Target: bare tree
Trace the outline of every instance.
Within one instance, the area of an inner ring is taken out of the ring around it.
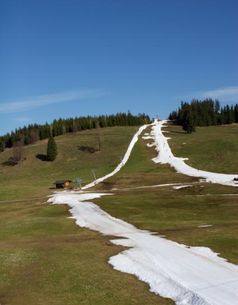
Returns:
[[[53,124],[50,124],[50,135],[52,138],[53,134]]]
[[[75,135],[78,130],[77,126],[75,122],[75,120],[73,120],[73,123],[72,130]]]
[[[102,146],[101,135],[101,128],[99,123],[97,120],[96,125],[96,142],[97,140],[98,151],[101,151]]]
[[[23,144],[23,139],[22,139],[20,140],[19,140],[13,144],[13,161],[17,163],[21,161],[23,158],[23,148],[24,142]]]
[[[30,144],[33,144],[39,140],[39,135],[37,131],[33,130],[30,132],[29,138],[30,136]]]

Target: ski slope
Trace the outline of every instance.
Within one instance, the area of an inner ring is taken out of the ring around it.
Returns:
[[[151,291],[162,296],[173,299],[177,305],[238,305],[238,266],[234,265],[219,257],[208,248],[202,247],[188,247],[150,233],[150,232],[138,229],[134,226],[112,216],[100,209],[100,207],[88,201],[107,194],[91,193],[79,193],[61,192],[53,195],[48,201],[54,204],[69,204],[72,216],[78,225],[102,233],[102,234],[117,237],[110,241],[117,245],[125,246],[129,248],[114,256],[109,259],[109,263],[117,270],[135,275],[141,280],[148,283]]]
[[[161,121],[155,121],[150,134],[143,139],[151,139],[155,142],[147,146],[154,146],[158,153],[157,157],[152,160],[156,163],[167,164],[173,167],[176,171],[185,175],[206,179],[207,182],[215,183],[237,187],[238,187],[238,182],[233,179],[238,177],[238,175],[217,173],[205,171],[193,168],[184,162],[188,158],[183,158],[175,157],[172,152],[169,146],[168,141],[169,138],[163,135],[162,129],[168,121],[165,120]]]
[[[99,178],[88,184],[82,187],[82,190],[85,190],[92,187],[105,180],[111,177],[121,170],[121,168],[125,165],[129,158],[136,142],[137,142],[140,135],[147,127],[151,125],[152,124],[148,124],[140,127],[133,137],[122,160],[112,172],[104,176]]]
[[[128,247],[127,249],[109,259],[109,263],[117,270],[135,275],[141,280],[148,283],[151,291],[164,297],[171,298],[178,305],[238,305],[238,266],[228,262],[206,247],[190,247],[174,242],[153,234],[147,231],[138,229],[134,226],[110,215],[102,210],[98,206],[93,203],[88,201],[109,194],[76,192],[60,192],[51,196],[49,202],[55,204],[68,204],[70,207],[70,211],[77,224],[82,227],[97,231],[105,235],[117,237],[110,241],[117,245]],[[207,182],[217,183],[228,185],[237,186],[234,181],[235,175],[228,175],[202,171],[191,167],[185,163],[183,158],[178,158],[173,155],[167,141],[168,139],[162,134],[162,128],[167,121],[155,121],[152,125],[152,132],[144,138],[149,139],[153,139],[154,143],[147,145],[151,147],[154,146],[158,152],[158,156],[152,160],[156,163],[168,163],[179,172],[186,175],[205,178]],[[113,172],[92,182],[82,188],[85,190],[95,185],[116,174],[128,160],[135,144],[138,140],[139,135],[150,125],[144,125],[137,131],[132,140],[123,159]]]

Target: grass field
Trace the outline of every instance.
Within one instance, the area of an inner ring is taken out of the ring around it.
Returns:
[[[97,233],[77,227],[73,220],[68,218],[68,208],[64,206],[52,206],[36,201],[28,201],[30,202],[0,203],[0,228],[1,234],[0,249],[0,305],[44,305],[99,304],[104,305],[119,304],[123,305],[140,304],[159,304],[168,305],[174,303],[157,297],[148,291],[147,285],[137,280],[132,276],[115,271],[111,267],[107,262],[109,257],[119,252],[121,248],[110,243],[109,239]]]
[[[107,173],[114,168],[125,151],[135,129],[118,127],[103,130],[103,151],[91,154],[77,150],[80,145],[95,146],[95,133],[92,131],[56,138],[59,149],[58,161],[51,163],[41,161],[35,158],[36,153],[45,153],[46,141],[25,148],[26,160],[20,165],[12,168],[1,166],[0,217],[0,305],[7,305],[79,305],[109,304],[134,305],[148,304],[173,305],[172,301],[158,297],[148,291],[148,286],[130,275],[114,271],[107,262],[109,257],[119,252],[122,248],[111,244],[109,238],[75,225],[74,220],[70,219],[67,206],[53,206],[44,203],[52,182],[56,179],[65,178],[73,178],[76,174],[88,181],[92,179],[90,169],[94,167],[98,176]],[[111,214],[141,228],[156,232],[180,243],[193,246],[208,246],[233,263],[238,263],[238,188],[226,187],[213,184],[199,183],[196,179],[181,175],[166,165],[156,165],[151,160],[156,154],[153,148],[146,147],[146,140],[139,139],[127,165],[116,175],[95,188],[99,190],[113,190],[114,196],[103,197],[94,201]],[[182,182],[192,183],[192,187],[178,190],[168,187],[138,190],[127,190],[138,186]],[[173,132],[171,142],[176,151],[185,136],[187,140],[190,135]],[[2,163],[10,154],[9,150],[0,155]],[[208,159],[216,148],[215,144],[206,154]],[[224,164],[229,163],[230,154],[224,154]],[[219,171],[221,165],[216,162],[213,166],[214,170]],[[213,225],[206,228],[198,228],[202,225]],[[238,152],[235,145],[232,150],[234,154]],[[220,131],[221,135],[228,131]],[[197,142],[194,137],[194,147]],[[211,132],[209,126],[207,133]],[[224,126],[225,130],[230,126]],[[187,156],[185,150],[183,156]]]
[[[94,153],[87,152],[80,150],[80,147],[97,147],[96,130],[91,130],[60,136],[55,138],[58,149],[58,154],[57,159],[53,162],[42,161],[36,157],[38,154],[43,155],[46,153],[47,141],[40,141],[33,145],[24,147],[24,156],[25,160],[18,165],[14,166],[7,166],[2,164],[13,154],[11,149],[7,150],[0,154],[0,182],[1,186],[0,193],[0,200],[7,200],[22,199],[34,197],[43,197],[51,192],[50,188],[54,187],[53,182],[59,179],[75,179],[77,176],[83,178],[85,183],[92,181],[93,177],[91,170],[94,169],[97,176],[99,177],[111,171],[119,163],[121,156],[123,156],[130,141],[138,127],[115,127],[111,128],[105,128],[101,130],[102,150]]]
[[[172,183],[195,182],[199,180],[197,178],[189,177],[175,172],[170,166],[166,165],[156,165],[152,160],[157,154],[154,148],[149,148],[145,145],[149,142],[140,138],[138,142],[137,142],[127,163],[117,175],[110,178],[103,183],[97,186],[97,189],[106,189],[110,190],[116,188],[136,187],[138,186],[160,184]],[[144,131],[147,132],[148,130]]]
[[[160,234],[171,240],[191,246],[207,246],[232,262],[238,264],[238,221],[237,217],[238,209],[238,194],[231,196],[207,195],[206,186],[201,194],[197,186],[187,190],[174,190],[170,187],[148,190],[149,189],[124,192],[118,192],[111,198],[105,197],[95,201],[105,210],[115,217],[122,219],[142,229],[146,229]],[[212,225],[211,227],[203,228],[198,227],[204,225]]]
[[[215,126],[203,127],[197,127],[195,133],[189,134],[184,133],[181,126],[169,125],[166,130],[171,133],[167,135],[172,138],[169,142],[173,152],[177,156],[190,158],[186,162],[190,165],[196,168],[209,171],[225,173],[229,174],[233,173],[238,174],[238,124],[234,124],[230,125]]]
[[[104,197],[96,201],[104,209],[114,216],[120,218],[141,228],[157,232],[162,235],[177,242],[192,246],[206,246],[212,248],[213,250],[234,263],[238,263],[238,188],[222,186],[215,184],[199,183],[197,179],[178,174],[171,168],[166,165],[156,165],[151,160],[156,154],[153,148],[149,148],[145,146],[145,141],[140,140],[136,145],[127,165],[117,176],[110,178],[107,182],[114,190],[114,197]],[[190,187],[185,189],[175,190],[171,187],[146,189],[124,190],[129,185],[134,186],[149,185],[167,183],[173,183],[175,182],[184,183],[195,183]],[[176,133],[171,132],[171,141],[179,145],[179,139]],[[211,227],[203,228],[197,228],[202,225],[212,225]],[[218,171],[220,165],[217,164],[217,167],[213,166],[215,171]],[[238,154],[238,148],[233,150],[233,154]],[[225,126],[223,133],[227,132],[227,126]],[[227,140],[232,142],[233,135]],[[214,132],[208,137],[215,137]],[[224,159],[224,164],[229,161]],[[232,131],[234,126],[230,126]],[[178,127],[171,126],[173,129]],[[209,155],[208,151],[205,155]],[[184,134],[187,137],[191,136]],[[206,131],[209,133],[210,129]]]

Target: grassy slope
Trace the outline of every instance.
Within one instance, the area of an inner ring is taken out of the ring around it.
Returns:
[[[115,197],[105,197],[95,201],[113,216],[120,218],[141,228],[158,232],[177,242],[193,246],[207,246],[219,253],[224,257],[235,263],[238,263],[238,221],[237,217],[238,209],[238,188],[228,187],[218,185],[202,183],[198,183],[189,188],[185,189],[175,190],[171,187],[167,187],[155,189],[147,189],[130,191],[115,191]],[[149,161],[153,154],[153,148],[147,148],[141,139],[136,146],[126,168],[115,177],[111,178],[107,183],[111,182],[114,188],[128,187],[127,181],[131,182],[131,186],[137,185],[176,182],[193,181],[193,179],[176,173],[172,169],[167,166],[155,165]],[[143,160],[143,166],[136,166],[135,160]],[[212,227],[204,228],[197,227],[205,224],[212,225]],[[230,194],[236,194],[231,197]]]
[[[48,162],[42,161],[36,158],[37,154],[46,154],[47,141],[40,141],[33,145],[24,148],[24,157],[27,159],[17,166],[11,167],[2,165],[12,154],[12,150],[7,150],[0,154],[0,200],[23,199],[33,197],[43,196],[51,192],[50,187],[53,187],[53,182],[58,179],[73,179],[79,176],[84,179],[84,183],[90,182],[93,178],[91,170],[95,168],[97,176],[101,176],[113,170],[125,152],[132,136],[137,129],[136,127],[116,127],[112,128],[106,128],[101,130],[102,148],[100,152],[91,153],[80,151],[78,146],[83,146],[96,147],[96,131],[92,130],[56,137],[56,141],[58,149],[58,154],[57,159],[53,162]]]
[[[182,190],[176,191],[169,188],[160,189],[131,191],[126,193],[116,193],[114,197],[110,200],[106,197],[96,201],[101,207],[112,215],[133,224],[138,227],[143,229],[147,229],[165,236],[169,239],[191,246],[206,246],[211,248],[216,252],[221,253],[222,256],[237,264],[238,262],[238,222],[237,218],[238,208],[238,196],[229,197],[213,195],[214,196],[205,196],[206,191],[203,191],[204,196],[197,195],[198,190],[192,189],[189,190],[190,194],[185,193],[189,191]],[[198,228],[198,226],[207,224],[213,227],[203,228]]]
[[[56,137],[59,153],[56,161],[52,163],[43,162],[34,157],[39,153],[44,154],[46,149],[46,141],[39,142],[32,146],[26,147],[24,153],[26,160],[21,165],[14,167],[7,167],[1,166],[0,217],[0,304],[28,305],[99,304],[119,304],[123,305],[156,304],[167,305],[174,303],[169,300],[159,298],[149,292],[146,284],[140,282],[132,276],[115,271],[106,263],[109,257],[119,252],[121,248],[110,243],[108,238],[103,236],[98,233],[83,229],[75,225],[74,220],[67,218],[69,215],[67,206],[50,206],[42,203],[45,199],[45,195],[50,193],[49,187],[55,179],[66,178],[73,178],[78,175],[84,178],[86,183],[92,179],[90,169],[94,168],[98,176],[106,174],[116,166],[127,147],[132,136],[137,128],[133,127],[116,127],[102,130],[103,151],[92,154],[79,151],[78,145],[95,146],[95,134],[94,130],[71,135]],[[1,163],[11,155],[11,149],[0,155]],[[43,199],[31,198],[41,196]]]
[[[198,179],[182,175],[177,173],[171,168],[167,165],[156,165],[152,160],[157,154],[154,148],[148,148],[146,145],[147,141],[140,139],[136,144],[133,150],[128,162],[117,175],[112,177],[101,184],[96,189],[107,189],[120,188],[137,187],[137,186],[161,184],[169,183],[192,182],[198,181]],[[144,131],[147,132],[148,130]]]
[[[172,301],[157,297],[148,291],[147,285],[139,281],[135,277],[112,270],[111,266],[107,262],[109,257],[119,252],[121,248],[110,244],[109,239],[95,232],[83,229],[75,225],[72,219],[67,218],[68,214],[66,206],[57,206],[41,205],[42,201],[29,199],[13,203],[0,203],[0,210],[1,251],[0,260],[0,304],[32,305],[51,304],[86,304],[129,304],[158,304],[163,305],[174,304]],[[114,197],[105,197],[95,201],[114,216],[124,219],[140,228],[144,228],[164,234],[169,238],[185,244],[208,246],[221,254],[232,262],[238,263],[238,223],[237,218],[238,202],[237,197],[225,196],[226,193],[238,193],[237,189],[228,187],[206,184],[197,184],[188,189],[174,190],[170,187],[149,190],[123,191],[115,191]],[[128,163],[119,174],[96,188],[101,189],[119,188],[174,182],[192,182],[195,180],[176,173],[167,166],[156,165],[150,160],[155,154],[153,148],[147,148],[144,141],[140,139]],[[70,176],[75,174],[75,169],[69,168],[77,162],[85,169],[85,179],[90,176],[86,168],[91,164],[87,158],[94,158],[98,160],[98,155],[83,155],[84,161],[80,163],[81,158],[62,164],[43,164],[52,168],[44,171],[51,173],[53,168],[58,170],[54,177],[39,178],[39,192],[45,188],[47,194],[49,183],[56,178],[64,178],[66,174]],[[110,160],[110,154],[114,153],[116,145],[124,152],[128,142],[128,136],[123,149],[113,130],[108,130],[108,144],[104,145],[104,151],[108,152],[107,158],[101,158],[96,171],[102,170],[102,174],[111,168],[109,166],[102,167]],[[26,177],[33,179],[34,170],[29,166],[22,171],[26,174],[9,174],[8,181],[16,181],[15,190],[26,183]],[[59,158],[70,155],[69,144],[65,145],[65,151]],[[202,224],[212,224],[213,227],[200,229],[196,227]],[[31,187],[27,196],[34,194],[38,187]],[[88,143],[93,135],[83,141]],[[71,158],[76,158],[72,150]],[[74,141],[73,135],[68,141]],[[118,159],[118,150],[114,158]],[[4,187],[10,187],[7,182]],[[24,195],[23,191],[19,190],[20,194]],[[126,134],[124,130],[122,137]]]
[[[107,238],[95,232],[83,229],[75,225],[73,220],[68,218],[68,208],[64,206],[56,206],[42,205],[39,201],[29,202],[22,203],[0,204],[0,211],[1,246],[0,261],[0,304],[5,305],[43,305],[54,305],[97,304],[106,305],[116,304],[120,305],[143,304],[157,304],[168,305],[174,303],[157,297],[148,291],[147,285],[137,280],[133,277],[113,270],[107,262],[109,257],[119,252],[121,248],[111,244]]]
[[[169,125],[167,129],[170,133],[169,135],[171,138],[170,143],[173,153],[177,156],[184,157],[188,157],[189,159],[187,163],[197,168],[209,171],[225,173],[238,173],[238,124],[234,124],[232,125],[228,125],[204,127],[197,127],[196,132],[189,135],[185,134],[180,126]]]

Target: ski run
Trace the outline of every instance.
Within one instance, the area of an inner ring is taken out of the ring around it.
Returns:
[[[238,177],[238,173],[237,175],[223,174],[210,172],[196,169],[188,165],[184,162],[188,158],[183,158],[175,157],[172,152],[169,146],[168,141],[169,138],[164,136],[162,132],[162,129],[167,122],[166,119],[162,121],[156,121],[152,127],[152,131],[151,131],[150,135],[144,137],[144,139],[151,139],[154,141],[152,144],[148,144],[148,146],[154,146],[158,152],[158,156],[152,160],[156,163],[167,164],[173,167],[176,171],[185,175],[201,178],[204,178],[208,182],[216,183],[224,185],[237,186],[238,188],[238,184],[234,179]]]
[[[114,217],[103,211],[100,207],[89,201],[108,194],[77,192],[67,192],[66,191],[53,194],[48,201],[54,204],[68,204],[70,208],[70,212],[78,225],[117,238],[110,240],[114,244],[127,247],[125,250],[109,259],[109,263],[117,270],[135,275],[141,280],[148,283],[151,291],[164,297],[171,298],[178,305],[238,305],[238,266],[228,262],[209,249],[204,247],[190,247],[168,240],[148,231],[138,229],[132,225]],[[182,158],[178,158],[173,155],[167,141],[161,130],[166,121],[156,121],[152,126],[152,132],[144,138],[149,139],[153,139],[154,142],[148,146],[154,146],[158,152],[158,156],[154,158],[154,162],[159,163],[167,163],[174,167],[177,171],[186,175],[203,178],[208,182],[237,186],[234,181],[235,175],[227,175],[203,171],[195,169],[187,165]],[[149,125],[143,125],[134,136],[122,161],[113,172],[99,179],[84,187],[86,189],[102,181],[118,172],[127,161],[134,146],[137,141],[139,136]]]

